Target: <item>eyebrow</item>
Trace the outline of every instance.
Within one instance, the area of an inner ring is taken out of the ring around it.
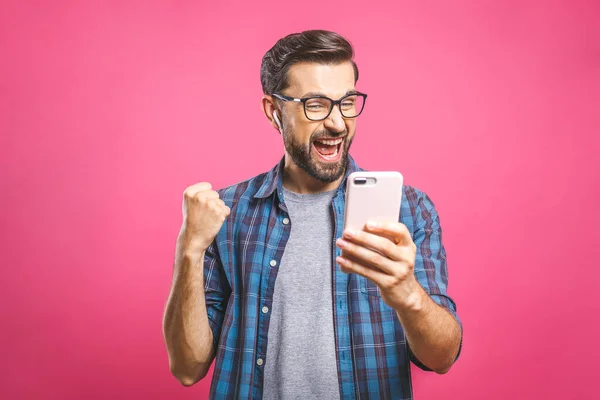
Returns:
[[[321,92],[308,92],[301,96],[300,98],[313,97],[330,97]],[[358,93],[358,91],[354,89],[350,89],[352,90],[349,90],[342,96],[340,98],[350,94],[354,94]]]

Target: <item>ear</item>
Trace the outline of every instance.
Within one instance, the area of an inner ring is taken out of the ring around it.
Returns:
[[[280,128],[277,122],[276,118],[277,118],[274,114],[277,109],[275,105],[273,97],[269,95],[264,95],[261,100],[261,107],[263,112],[269,121],[273,128],[280,132]],[[281,117],[281,115],[278,116]]]

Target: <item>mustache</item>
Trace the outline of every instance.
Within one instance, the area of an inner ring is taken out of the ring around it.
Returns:
[[[322,131],[316,132],[312,135],[311,136],[311,142],[316,140],[329,139],[336,139],[340,137],[344,137],[348,135],[348,131],[346,130],[339,132],[332,132],[324,130]]]

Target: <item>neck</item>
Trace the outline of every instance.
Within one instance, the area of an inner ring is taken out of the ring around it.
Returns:
[[[311,194],[329,191],[337,189],[341,183],[345,175],[333,182],[324,182],[314,178],[301,168],[296,165],[286,153],[282,185],[288,190],[301,194]]]

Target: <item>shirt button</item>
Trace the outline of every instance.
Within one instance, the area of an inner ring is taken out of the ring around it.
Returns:
[[[263,359],[261,358],[260,357],[257,361],[257,365],[260,366],[264,365],[263,364]]]
[[[288,223],[290,222],[288,218],[284,218],[282,222],[283,222],[284,225],[290,224]]]
[[[275,260],[271,260],[270,263],[271,266],[274,267],[277,265],[277,261]]]
[[[268,314],[269,308],[266,306],[264,306],[262,309],[262,313],[266,314],[267,312]]]

